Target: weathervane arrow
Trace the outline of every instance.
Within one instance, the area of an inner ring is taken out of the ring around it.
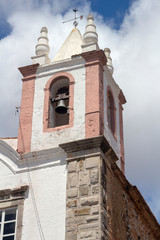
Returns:
[[[79,19],[82,20],[83,19],[83,15],[82,15],[78,17],[76,16],[76,12],[79,10],[75,8],[76,9],[73,9],[74,14],[75,12],[75,17],[74,18],[63,22],[64,23],[71,21],[74,21],[73,24],[75,27],[76,28],[78,24],[79,23],[75,20]]]

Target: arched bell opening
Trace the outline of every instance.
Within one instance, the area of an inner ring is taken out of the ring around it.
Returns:
[[[49,127],[52,128],[69,124],[69,81],[66,77],[66,79],[60,79],[54,82],[55,83],[51,86],[50,93],[50,108],[49,123]]]
[[[108,90],[107,95],[107,117],[108,125],[110,129],[114,136],[116,135],[116,110],[113,96],[110,90]]]

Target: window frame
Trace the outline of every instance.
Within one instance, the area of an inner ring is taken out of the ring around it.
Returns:
[[[14,189],[10,189],[0,190],[0,211],[4,211],[8,209],[10,209],[17,208],[16,221],[15,231],[14,240],[21,240],[22,232],[22,227],[23,213],[24,205],[25,193],[28,188],[28,186],[27,185]],[[2,236],[5,235],[3,233],[1,237],[0,235],[0,240],[1,240],[6,236]],[[10,236],[14,234],[9,234]]]
[[[10,207],[12,208],[7,208],[0,210],[0,212],[2,212],[0,224],[1,225],[0,230],[0,240],[3,240],[3,237],[8,237],[13,236],[15,240],[17,226],[17,222],[18,208],[16,207]],[[8,223],[15,223],[14,231],[13,233],[5,234],[4,235],[4,230],[5,224],[7,224]],[[11,209],[16,209],[16,212],[15,219],[10,220],[6,221],[5,219],[6,213],[8,210],[13,210]]]

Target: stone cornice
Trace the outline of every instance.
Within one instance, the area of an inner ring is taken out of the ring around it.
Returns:
[[[28,185],[24,185],[13,189],[6,189],[0,190],[0,202],[1,204],[5,202],[18,200],[20,199],[24,199],[25,195],[25,193],[27,190],[29,186]]]
[[[88,62],[86,63],[97,61],[95,60],[99,60],[101,62],[102,66],[105,66],[107,62],[107,59],[103,50],[95,50],[93,51],[85,52],[80,55]]]
[[[34,64],[30,65],[18,68],[21,73],[23,76],[24,77],[28,77],[35,74],[38,68],[39,64]]]
[[[23,185],[25,186],[16,187],[18,188],[10,189],[0,190],[0,196],[10,195],[14,195],[15,193],[15,195],[19,193],[23,193],[28,189],[28,185]]]
[[[119,100],[121,104],[125,104],[126,103],[126,99],[124,95],[122,90],[120,88],[119,99]]]
[[[152,212],[147,204],[144,199],[140,192],[136,186],[132,186],[128,181],[124,175],[114,162],[113,164],[112,162],[112,169],[116,177],[117,177],[126,193],[128,194],[131,200],[135,206],[135,209],[138,210],[139,215],[143,217],[145,217],[144,218],[153,232],[155,236],[157,239],[158,240],[160,239],[160,226]]]
[[[104,136],[99,136],[97,137],[89,138],[75,141],[62,144],[58,145],[68,154],[72,153],[74,152],[86,150],[96,148],[100,148],[103,153],[113,161],[116,161],[118,159],[115,153],[108,142]]]
[[[8,155],[15,163],[19,158],[19,153],[12,148],[11,146],[4,141],[0,139],[0,153],[5,154],[3,155]]]
[[[40,161],[44,161],[48,159],[53,158],[53,156],[58,155],[64,154],[65,153],[61,149],[57,147],[58,148],[54,148],[42,150],[32,152],[21,154],[20,155],[20,164],[21,162],[25,163],[26,161],[31,162]]]

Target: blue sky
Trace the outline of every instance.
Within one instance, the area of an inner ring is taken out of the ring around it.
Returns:
[[[159,49],[160,35],[159,29],[160,23],[160,0],[108,0],[104,1],[100,0],[75,0],[73,6],[73,1],[69,0],[60,1],[56,0],[0,0],[0,60],[1,72],[0,89],[4,89],[0,96],[0,109],[1,113],[0,124],[1,127],[0,132],[0,137],[17,136],[18,128],[18,120],[15,114],[15,106],[20,106],[21,92],[21,74],[17,71],[18,67],[31,64],[30,56],[34,56],[35,47],[41,26],[46,25],[49,31],[50,55],[51,60],[73,27],[72,23],[62,24],[63,21],[74,17],[72,10],[75,7],[79,9],[78,15],[84,15],[84,20],[79,22],[78,26],[82,34],[84,33],[86,18],[89,13],[94,13],[100,48],[110,47],[111,51],[111,55],[115,71],[113,75],[116,81],[122,89],[127,99],[127,103],[124,107],[124,129],[125,145],[126,167],[126,176],[133,185],[137,185],[157,218],[160,222],[160,193],[159,188],[160,176],[159,172],[160,166],[159,152],[160,146],[159,140],[160,130],[160,112],[159,108],[160,96],[159,92],[160,86],[160,76],[159,65],[160,53]]]
[[[133,0],[121,0],[123,1],[117,0],[101,0],[103,1],[96,0],[92,0],[91,2],[91,6],[93,10],[93,11],[97,11],[99,13],[103,16],[105,20],[113,22],[112,23],[114,28],[119,29],[121,25],[125,15],[129,10],[129,6],[130,7]]]
[[[0,39],[1,39],[5,37],[10,34],[11,30],[11,26],[7,23],[5,19],[0,18]]]
[[[118,30],[120,27],[123,21],[125,15],[129,10],[129,8],[134,0],[125,0],[121,1],[117,0],[92,0],[91,2],[90,0],[91,8],[92,10],[102,15],[104,19],[112,24],[112,27]],[[0,19],[0,39],[5,37],[11,33],[12,29],[11,25],[7,22],[6,16],[5,14],[1,14]],[[35,7],[41,4],[42,4],[43,1],[39,0],[34,6]],[[76,7],[76,3],[74,7],[73,3],[71,7],[72,8]],[[66,12],[66,8],[63,12],[64,13]],[[78,3],[80,2],[78,1],[77,1]]]

